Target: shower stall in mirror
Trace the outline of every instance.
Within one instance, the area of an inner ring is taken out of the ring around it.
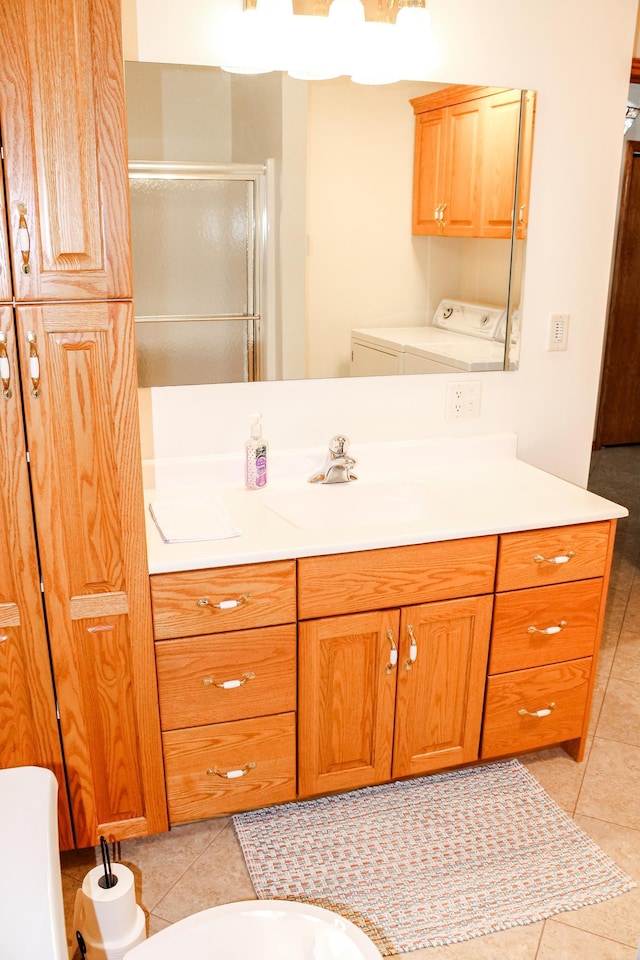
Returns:
[[[140,387],[252,381],[260,378],[268,329],[265,290],[267,255],[268,165],[132,162],[129,166],[133,270],[138,374]]]

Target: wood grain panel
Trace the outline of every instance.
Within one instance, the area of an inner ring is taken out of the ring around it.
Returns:
[[[16,626],[20,626],[20,607],[15,603],[10,602],[8,603],[0,603],[0,627]]]
[[[7,231],[6,207],[4,193],[4,183],[0,181],[0,303],[11,300],[12,294],[12,288]]]
[[[490,677],[488,681],[481,753],[481,758],[486,759],[536,749],[570,740],[581,735],[588,702],[592,662],[591,657],[577,660]],[[532,713],[550,708],[552,703],[556,705],[547,716],[520,715],[520,709]]]
[[[73,846],[62,755],[58,729],[38,566],[27,464],[12,309],[0,306],[0,328],[7,336],[8,357],[12,376],[12,395],[7,401],[0,396],[0,487],[2,499],[2,522],[0,526],[0,628],[0,650],[0,766],[38,765],[51,769],[58,780],[59,826],[60,842],[63,849]]]
[[[296,621],[295,584],[295,561],[277,561],[221,568],[155,575],[151,577],[151,588],[154,627],[156,640],[278,624]],[[218,608],[221,603],[237,602],[237,606]]]
[[[23,391],[39,547],[46,600],[52,660],[61,714],[61,727],[79,846],[96,844],[98,823],[124,821],[145,818],[147,832],[158,832],[167,826],[146,553],[138,423],[132,304],[87,304],[67,314],[67,304],[17,308],[22,355]],[[104,594],[106,603],[115,592],[120,609],[125,594],[129,615],[115,615],[116,639],[103,647],[108,654],[103,674],[87,660],[88,638],[105,641],[105,634],[87,634],[87,627],[101,626],[101,620],[71,619],[87,603],[95,616],[96,594]],[[33,397],[28,372],[27,329],[36,333],[41,373],[41,396]],[[85,315],[76,332],[69,328],[79,312]],[[97,331],[91,335],[91,318],[95,318]]]
[[[604,576],[613,528],[610,520],[593,523],[543,529],[525,532],[502,535],[500,539],[496,585],[497,591],[503,591]],[[566,562],[554,563],[548,560],[569,556],[571,551],[574,555]],[[537,562],[536,557],[546,558]]]
[[[70,616],[72,620],[103,616],[112,616],[129,613],[129,608],[127,596],[124,592],[99,594],[71,597],[70,602]]]
[[[472,761],[478,758],[493,597],[485,597],[448,601],[407,608],[402,612],[392,776],[397,777],[413,775]],[[417,642],[417,657],[408,670],[410,644],[409,625]]]
[[[126,136],[120,12],[119,0],[29,0],[5,0],[0,7],[0,54],[5,82],[0,90],[4,142],[11,145],[4,158],[16,298],[21,300],[131,297]],[[29,273],[23,273],[19,236],[21,203],[30,240]]]
[[[603,579],[594,579],[512,592],[496,595],[489,672],[495,674],[557,662],[591,656],[597,641],[601,602],[603,598]],[[550,628],[555,629],[560,625],[559,632],[547,635],[538,631]]]
[[[167,730],[296,710],[296,656],[297,640],[295,624],[251,630],[160,642],[156,643],[156,658],[162,729]]]
[[[296,773],[295,714],[287,713],[264,718],[258,718],[164,733],[163,737],[170,823],[174,824],[237,812],[294,799]],[[256,764],[242,776],[229,779],[207,772],[216,768],[222,773],[242,770],[249,764]]]
[[[490,593],[493,589],[497,543],[497,537],[489,536],[455,541],[449,541],[300,559],[298,563],[298,615],[300,619],[354,612]]]
[[[307,622],[299,625],[299,685],[298,728],[299,792],[301,796],[362,786],[388,780],[390,776],[397,669],[388,669],[393,642],[397,643],[399,616],[397,611],[377,612],[334,617]]]
[[[511,237],[514,209],[514,197],[519,138],[521,107],[521,91],[516,88],[483,100],[484,118],[482,145],[479,235],[485,237],[506,238]]]
[[[75,693],[73,706],[67,698],[60,706],[65,752],[69,767],[68,779],[76,832],[81,837],[91,836],[99,822],[136,819],[143,815],[144,804],[137,759],[136,724],[132,685],[132,669],[127,617],[121,616],[73,622],[73,635],[77,669],[74,679]]]

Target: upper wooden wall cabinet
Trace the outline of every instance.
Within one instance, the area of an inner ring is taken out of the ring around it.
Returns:
[[[4,160],[0,182],[0,528],[0,766],[39,765],[52,768],[59,782],[60,846],[93,846],[103,834],[111,841],[166,830],[167,822],[146,556],[131,281],[123,69],[119,0],[4,0],[0,5],[0,120]]]
[[[132,296],[125,117],[120,36],[120,3],[38,0],[22,3],[5,0],[0,6],[0,62],[2,66],[1,119],[10,252],[16,300],[126,299]]]
[[[528,91],[487,87],[453,86],[433,94],[410,100],[416,116],[412,233],[416,235],[507,238],[511,237],[514,208],[518,238],[526,235],[534,108],[534,95]],[[515,196],[516,174],[520,144],[520,161],[517,203]]]

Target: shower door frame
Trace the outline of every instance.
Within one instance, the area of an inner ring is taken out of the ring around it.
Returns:
[[[267,278],[274,272],[270,261],[271,254],[267,242],[269,231],[268,212],[272,203],[273,178],[272,161],[260,164],[147,161],[129,161],[129,179],[200,180],[242,181],[253,184],[252,202],[249,217],[249,236],[252,241],[248,255],[248,272],[253,278],[253,283],[248,284],[248,314],[231,314],[168,316],[134,316],[135,323],[154,322],[207,321],[245,321],[247,330],[247,378],[249,382],[266,378],[266,364],[265,351],[272,339],[269,307],[270,301]],[[134,311],[135,307],[135,280],[134,276]]]

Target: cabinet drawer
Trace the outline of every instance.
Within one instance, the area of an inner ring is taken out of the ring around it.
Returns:
[[[169,730],[296,710],[296,628],[293,624],[244,631],[165,641],[156,643],[156,661],[162,730]]]
[[[607,521],[502,535],[500,540],[496,589],[502,591],[603,576],[607,565],[611,524]]]
[[[151,590],[155,639],[162,639],[205,634],[291,622],[296,620],[295,591],[295,561],[273,562],[168,574],[159,574],[151,576]]]
[[[399,606],[488,593],[493,591],[497,545],[497,537],[489,536],[462,540],[440,542],[299,559],[298,564],[298,604],[299,618],[304,619]]]
[[[481,753],[481,760],[539,748],[581,736],[589,688],[591,657],[577,660],[490,677],[488,681]],[[549,708],[552,703],[556,706],[545,716],[533,716],[529,715]],[[521,715],[520,711],[529,711]]]
[[[170,824],[193,821],[292,800],[296,794],[296,770],[295,713],[287,713],[273,716],[212,725],[163,734],[163,741]]]
[[[504,593],[496,596],[489,667],[490,675],[590,656],[594,650],[597,635],[603,580],[595,579]]]

